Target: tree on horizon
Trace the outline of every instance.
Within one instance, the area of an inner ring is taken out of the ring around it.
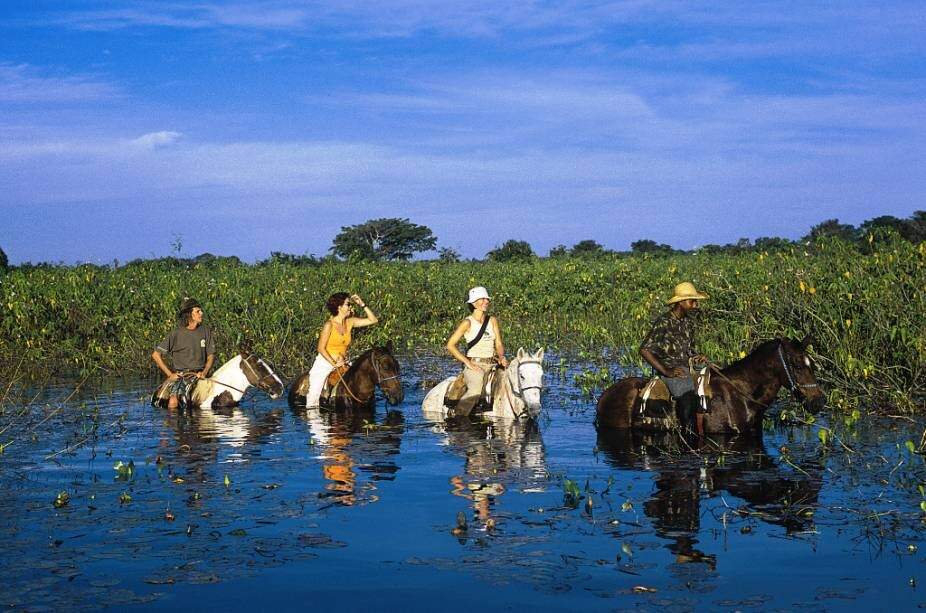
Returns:
[[[355,225],[342,227],[340,232],[334,239],[330,251],[341,258],[356,258],[375,261],[386,260],[409,260],[414,253],[433,250],[436,246],[437,239],[428,227],[412,223],[408,218],[379,218]]]

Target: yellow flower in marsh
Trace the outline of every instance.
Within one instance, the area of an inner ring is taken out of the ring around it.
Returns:
[[[803,293],[806,291],[806,286],[802,279],[800,282],[799,280],[799,288],[802,294]]]
[[[811,294],[815,294],[816,293],[816,289],[814,286],[810,286],[807,291]]]
[[[852,326],[852,320],[850,319],[846,319],[845,322],[845,326],[848,328]]]
[[[741,350],[739,353],[739,358],[742,359],[746,357],[746,352]]]

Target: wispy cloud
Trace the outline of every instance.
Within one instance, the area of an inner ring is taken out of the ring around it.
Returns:
[[[117,98],[122,95],[120,89],[112,84],[87,75],[55,76],[41,73],[37,68],[23,64],[0,63],[0,102],[33,103],[90,102]]]

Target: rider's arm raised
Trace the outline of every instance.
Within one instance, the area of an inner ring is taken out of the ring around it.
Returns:
[[[358,295],[354,294],[350,298],[352,302],[364,310],[364,317],[350,317],[352,328],[360,328],[370,326],[375,324],[379,321],[377,317]]]
[[[446,348],[453,357],[469,368],[475,369],[477,367],[458,349],[458,345],[463,336],[469,329],[471,324],[469,319],[464,319],[457,327],[446,344]]]

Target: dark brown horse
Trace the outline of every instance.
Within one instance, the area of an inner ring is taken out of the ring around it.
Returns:
[[[375,347],[363,353],[354,360],[338,386],[336,398],[329,399],[328,406],[334,408],[370,406],[374,403],[376,386],[381,388],[388,403],[395,406],[404,400],[404,392],[400,376],[399,364],[393,355],[393,345],[391,341],[382,347]],[[306,371],[296,378],[290,388],[288,399],[291,406],[305,406],[305,392],[308,388],[309,371]]]
[[[781,338],[765,342],[744,358],[719,371],[712,373],[711,380],[712,396],[709,406],[709,412],[704,418],[704,433],[760,433],[764,414],[783,386],[787,389],[813,413],[822,409],[825,399],[814,375],[811,363],[806,351],[810,343],[809,336],[803,341]],[[657,405],[656,410],[662,412],[661,419],[640,420],[639,398],[648,380],[638,377],[623,378],[604,391],[597,404],[596,425],[601,428],[671,429],[679,425],[679,418],[667,403],[647,402],[647,414],[651,414],[650,404]]]

